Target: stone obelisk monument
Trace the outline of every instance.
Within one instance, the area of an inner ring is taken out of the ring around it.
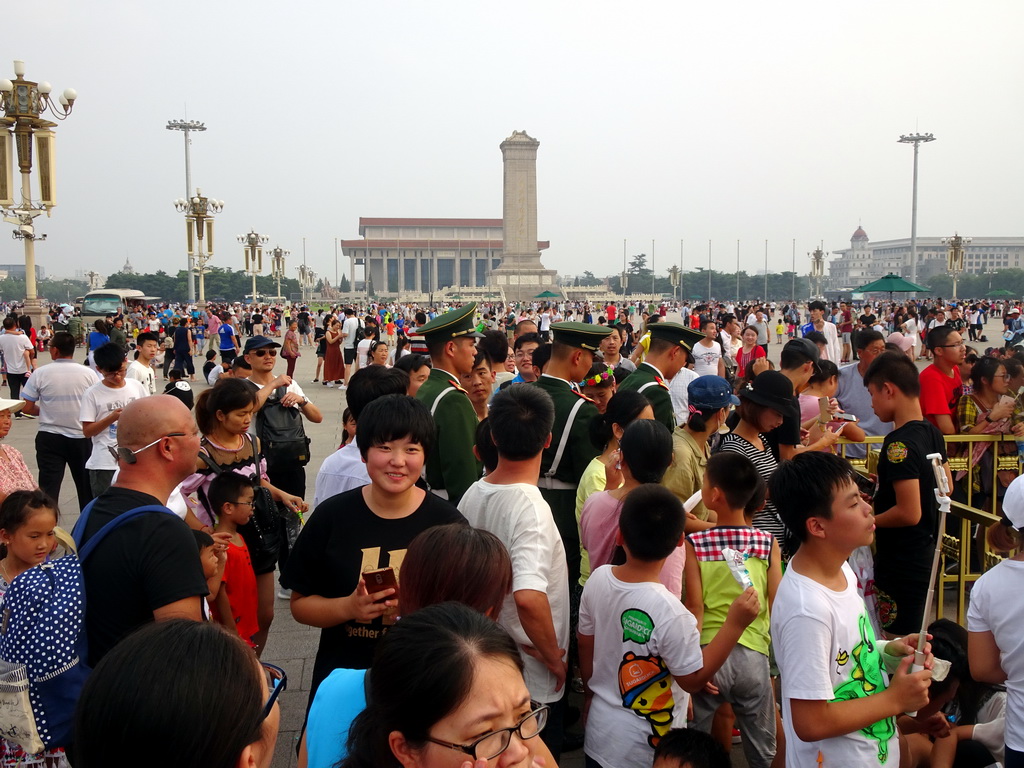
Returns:
[[[500,266],[491,273],[493,283],[504,291],[506,300],[524,302],[545,291],[559,292],[556,285],[556,271],[545,269],[541,262],[537,236],[537,200],[536,161],[539,142],[524,131],[515,131],[500,144],[503,160],[503,256]]]

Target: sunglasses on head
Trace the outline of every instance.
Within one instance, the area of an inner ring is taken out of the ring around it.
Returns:
[[[277,356],[278,352],[276,348],[264,348],[262,349],[252,350],[251,354],[254,354],[255,356],[262,357],[268,355],[268,354],[273,357]]]

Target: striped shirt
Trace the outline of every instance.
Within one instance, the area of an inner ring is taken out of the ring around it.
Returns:
[[[718,450],[735,452],[747,457],[754,465],[762,479],[767,483],[777,467],[777,462],[770,449],[765,435],[759,435],[765,450],[761,450],[734,432],[723,436]],[[787,562],[792,553],[787,546],[788,540],[787,529],[780,518],[773,502],[769,498],[762,509],[753,515],[753,523],[754,527],[771,534],[778,542],[782,550],[783,560]]]

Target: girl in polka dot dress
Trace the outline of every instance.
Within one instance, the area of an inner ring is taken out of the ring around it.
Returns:
[[[28,569],[45,561],[53,551],[56,545],[54,530],[57,524],[58,512],[52,500],[40,490],[27,491],[16,491],[10,494],[0,507],[0,608],[6,591],[15,578]],[[28,754],[16,743],[0,738],[0,767],[5,768],[70,768],[63,749],[48,750],[37,754]]]

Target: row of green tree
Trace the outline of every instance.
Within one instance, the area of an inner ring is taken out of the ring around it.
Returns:
[[[145,295],[158,297],[168,301],[184,301],[188,298],[187,270],[179,270],[174,276],[160,270],[151,274],[135,274],[115,273],[107,278],[105,287],[142,290]],[[209,267],[204,279],[205,298],[209,300],[220,299],[231,301],[243,301],[252,291],[252,276],[244,271],[235,271],[229,268]],[[272,276],[263,275],[256,278],[257,292],[264,296],[277,296],[277,282]],[[293,278],[283,278],[280,283],[282,296],[288,297],[301,291],[298,281]]]
[[[52,303],[73,303],[76,298],[84,295],[88,290],[88,285],[85,281],[73,280],[37,280],[37,295]],[[0,301],[21,301],[26,297],[25,281],[21,278],[9,278],[0,280]]]

